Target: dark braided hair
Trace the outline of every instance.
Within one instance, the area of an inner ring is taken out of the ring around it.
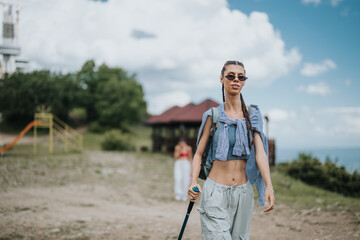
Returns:
[[[224,84],[222,84],[222,92],[223,102],[225,102],[225,97],[224,88]]]
[[[245,103],[243,99],[242,95],[240,92],[240,96],[242,107],[242,111],[243,111],[246,122],[247,127],[247,131],[248,141],[250,148],[254,144],[254,140],[252,139],[251,143],[250,141],[250,133],[253,138],[254,134],[254,131],[252,127],[251,121],[250,120],[250,116]]]
[[[254,137],[254,133],[250,119],[250,116],[245,103],[243,99],[242,95],[240,92],[240,97],[242,110],[246,121],[247,131],[248,142],[250,147],[254,144],[254,140],[252,139],[251,143],[250,141],[250,133],[252,137],[253,135]],[[245,68],[243,63],[236,61],[227,61],[224,65],[221,71],[221,75],[223,78],[226,67],[226,66],[231,65],[238,65],[243,67],[244,69],[244,73],[246,73]],[[224,84],[222,84],[222,90],[223,102],[225,102]]]

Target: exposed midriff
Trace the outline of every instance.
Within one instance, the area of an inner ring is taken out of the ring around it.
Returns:
[[[235,160],[231,160],[223,161],[215,160],[214,159],[213,164],[210,174],[209,172],[209,177],[217,183],[230,186],[235,185],[233,184],[240,185],[244,184],[247,182],[246,171],[245,173],[246,163],[247,161],[244,159],[233,159]]]

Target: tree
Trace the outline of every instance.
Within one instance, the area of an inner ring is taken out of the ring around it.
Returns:
[[[146,113],[146,103],[144,100],[144,96],[142,86],[135,81],[135,75],[129,75],[123,68],[111,68],[104,64],[101,65],[97,68],[93,60],[88,60],[82,67],[80,71],[76,74],[78,83],[83,89],[81,96],[81,104],[86,110],[88,122],[96,121],[104,127],[104,129],[115,128],[126,130],[128,125],[139,122]]]
[[[88,60],[77,73],[70,73],[65,75],[53,73],[49,71],[36,71],[29,73],[16,73],[0,81],[0,109],[6,122],[21,127],[32,120],[36,111],[37,107],[42,106],[50,108],[52,113],[67,121],[69,113],[74,107],[80,107],[85,108],[88,122],[96,122],[102,125],[104,129],[111,128],[118,128],[122,130],[127,130],[128,125],[141,121],[146,113],[146,101],[145,103],[142,87],[136,80],[134,75],[129,75],[126,71],[121,68],[111,68],[103,64],[97,68],[93,60]]]
[[[142,88],[135,80],[129,79],[124,80],[120,81],[115,78],[111,78],[110,80],[106,81],[103,85],[99,90],[99,100],[96,104],[96,109],[99,115],[99,119],[98,120],[100,124],[110,127],[118,128],[126,131],[128,125],[139,122],[143,117],[146,111],[146,103],[143,98],[143,93]]]
[[[14,73],[7,78],[3,79],[0,88],[0,112],[2,112],[4,120],[9,124],[18,127],[22,127],[33,120],[37,107],[43,106],[51,109],[52,113],[67,121],[69,111],[75,106],[78,90],[79,92],[79,87],[73,75],[71,74],[64,75],[60,74],[54,74],[48,71],[35,71],[30,73]]]
[[[144,100],[144,96],[142,86],[136,82],[135,75],[129,76],[127,72],[121,68],[110,68],[103,63],[98,69],[99,84],[97,90],[97,101],[95,106],[98,116],[98,122],[102,125],[112,128],[118,128],[123,130],[127,130],[127,126],[133,123],[137,123],[142,119],[146,112],[146,103]]]
[[[79,106],[85,107],[88,122],[97,120],[98,116],[95,108],[95,104],[97,100],[96,96],[97,92],[98,82],[98,76],[95,70],[95,63],[92,59],[88,61],[87,60],[78,73],[77,71],[76,77],[79,85],[82,89],[79,100]]]

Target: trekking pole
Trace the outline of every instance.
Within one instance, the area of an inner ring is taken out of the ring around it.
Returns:
[[[194,204],[195,203],[190,201],[188,207],[187,211],[182,227],[179,235],[178,240],[181,240],[182,238],[183,233],[185,229],[189,216]],[[197,187],[193,187],[193,189],[195,192],[199,192],[199,189]]]

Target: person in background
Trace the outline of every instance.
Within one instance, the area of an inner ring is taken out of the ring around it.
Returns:
[[[190,185],[191,175],[192,148],[186,143],[184,139],[180,139],[179,143],[175,147],[174,156],[175,160],[174,169],[174,177],[175,183],[174,187],[175,195],[175,199],[179,201],[185,201],[189,198],[187,192]]]

